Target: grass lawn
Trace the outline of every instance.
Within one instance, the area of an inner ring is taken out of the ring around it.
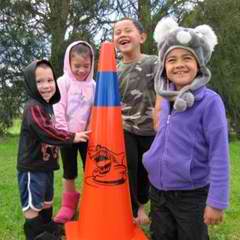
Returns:
[[[20,206],[16,175],[16,160],[18,140],[18,136],[13,134],[18,134],[18,129],[14,128],[10,130],[11,135],[0,140],[0,210],[0,240],[25,240],[22,231],[23,218]],[[231,201],[230,208],[226,211],[224,224],[218,226],[210,227],[211,240],[240,240],[240,190],[239,186],[240,182],[240,142],[236,141],[230,144],[231,152]],[[54,204],[55,210],[59,208],[62,183],[61,180],[62,170],[56,172],[55,177],[55,202]]]

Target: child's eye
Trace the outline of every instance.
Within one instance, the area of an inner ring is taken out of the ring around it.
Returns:
[[[171,58],[169,59],[167,59],[167,63],[172,63],[176,60],[172,58]]]
[[[120,31],[116,31],[115,30],[114,35],[120,35],[121,32]]]
[[[184,60],[193,60],[194,59],[193,56],[189,55],[185,55],[187,56],[184,56]]]

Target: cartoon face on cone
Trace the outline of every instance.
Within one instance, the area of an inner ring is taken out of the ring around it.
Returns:
[[[100,151],[98,156],[95,158],[97,169],[99,170],[99,174],[105,175],[106,174],[110,171],[111,167],[111,159],[108,158],[107,153],[106,151]]]
[[[107,148],[103,146],[99,145],[95,146],[90,146],[88,152],[91,160],[93,160],[95,165],[91,175],[86,177],[86,180],[89,185],[92,185],[97,187],[97,185],[117,185],[122,184],[126,181],[127,177],[126,167],[123,163],[124,153],[115,153],[111,151]]]

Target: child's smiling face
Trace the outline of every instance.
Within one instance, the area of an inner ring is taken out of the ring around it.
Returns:
[[[53,72],[51,68],[49,67],[42,67],[40,66],[36,68],[35,75],[37,88],[39,92],[43,99],[47,102],[49,102],[51,98],[52,98],[56,91],[56,84],[54,78]]]
[[[177,89],[178,90],[187,85],[191,84],[195,78],[198,72],[198,64],[196,59],[194,55],[189,51],[185,49],[181,48],[175,48],[168,53],[165,60],[165,69],[167,77],[170,81],[174,83]]]
[[[78,54],[74,53],[71,57],[70,66],[71,64],[71,70],[76,79],[80,81],[85,81],[89,74],[91,70],[92,63],[91,62],[91,57],[86,54]]]
[[[134,53],[134,51],[139,51],[140,49],[140,45],[145,42],[146,37],[145,33],[141,33],[137,28],[132,21],[128,19],[125,19],[115,23],[114,27],[113,36],[113,40],[116,47],[122,54],[125,54]]]

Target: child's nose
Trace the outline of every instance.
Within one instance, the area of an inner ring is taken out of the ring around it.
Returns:
[[[43,84],[43,87],[44,89],[49,88],[50,84],[47,82]]]
[[[119,37],[121,37],[127,35],[127,32],[125,31],[121,31],[119,35]]]
[[[176,62],[176,67],[180,67],[179,68],[183,67],[184,63],[182,62],[184,61],[178,60]]]
[[[80,73],[84,73],[85,71],[85,69],[83,68],[81,68],[77,71]]]

